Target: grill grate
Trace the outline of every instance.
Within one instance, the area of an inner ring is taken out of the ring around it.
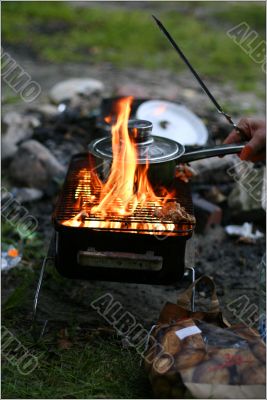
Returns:
[[[54,213],[54,221],[61,225],[66,221],[75,217],[81,210],[81,203],[91,207],[86,207],[87,210],[98,204],[98,200],[100,192],[100,185],[95,182],[92,183],[92,179],[89,172],[90,171],[89,158],[87,154],[82,154],[74,156],[70,164],[66,179]],[[147,202],[145,206],[138,206],[132,215],[120,217],[117,215],[109,214],[104,218],[99,214],[89,215],[83,215],[82,222],[79,226],[86,226],[86,222],[102,222],[109,221],[113,223],[113,227],[106,228],[102,227],[97,229],[133,232],[133,231],[146,233],[149,229],[140,229],[137,224],[151,223],[162,228],[156,230],[159,235],[161,231],[167,233],[174,235],[188,235],[194,228],[193,224],[184,222],[176,223],[174,229],[169,230],[169,224],[173,224],[172,220],[162,222],[155,214],[156,209],[160,209],[160,206],[156,206],[154,202]],[[174,181],[173,188],[176,194],[175,201],[181,204],[185,209],[187,213],[193,214],[193,210],[190,185],[177,180]],[[136,223],[136,229],[129,229],[129,223]],[[120,223],[120,228],[116,227],[116,223]]]

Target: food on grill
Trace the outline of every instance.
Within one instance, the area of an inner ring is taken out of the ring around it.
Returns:
[[[179,164],[176,168],[175,173],[175,177],[179,178],[181,180],[186,183],[188,183],[190,179],[191,178],[196,175],[196,172],[190,167],[185,164]]]
[[[194,224],[196,223],[196,220],[194,216],[186,212],[185,208],[180,205],[179,203],[172,201],[173,202],[168,202],[160,209],[155,210],[155,216],[161,220],[162,221],[170,220],[174,223],[184,222]]]
[[[84,209],[80,214],[80,219],[83,220],[84,220],[89,217],[89,215]]]

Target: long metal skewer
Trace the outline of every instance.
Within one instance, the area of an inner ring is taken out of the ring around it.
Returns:
[[[180,48],[166,29],[160,21],[153,15],[152,16],[161,30],[167,38],[181,58],[190,70],[204,91],[215,106],[218,112],[223,115],[226,119],[234,128],[240,135],[241,139],[246,140],[247,140],[246,136],[243,130],[236,125],[233,121],[231,116],[224,111],[207,87],[203,81],[193,67],[189,61]]]

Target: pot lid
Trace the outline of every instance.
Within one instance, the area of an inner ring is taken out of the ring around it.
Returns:
[[[193,112],[183,105],[163,100],[150,100],[142,103],[138,108],[136,112],[136,118],[144,119],[149,118],[153,125],[153,135],[168,138],[178,142],[184,145],[193,146],[195,145],[202,146],[206,144],[208,139],[208,132],[207,128],[201,119]]]
[[[174,160],[183,154],[185,150],[183,145],[167,138],[152,136],[152,123],[144,120],[130,120],[128,124],[128,129],[129,135],[133,141],[137,149],[137,164],[144,164],[148,161],[150,164],[155,163],[159,163]],[[95,140],[89,144],[89,151],[96,156],[105,159],[113,159],[112,146],[112,137],[106,137]]]

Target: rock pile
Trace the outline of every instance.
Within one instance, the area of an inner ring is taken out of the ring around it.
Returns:
[[[93,129],[94,114],[100,107],[104,86],[102,82],[92,79],[80,79],[76,78],[60,82],[51,88],[49,95],[50,103],[29,105],[27,109],[20,113],[16,111],[9,111],[2,117],[2,149],[1,158],[4,163],[4,167],[14,186],[12,193],[22,202],[32,201],[40,199],[44,194],[49,195],[54,192],[55,182],[61,182],[64,177],[67,165],[71,156],[75,153],[86,150],[86,146],[90,142]]]

